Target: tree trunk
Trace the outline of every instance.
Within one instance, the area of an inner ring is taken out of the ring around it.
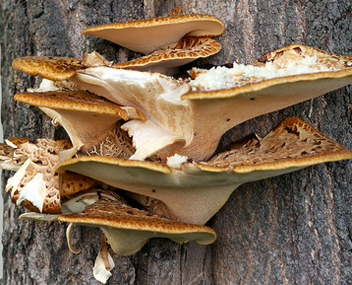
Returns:
[[[349,160],[315,166],[290,174],[253,183],[248,183],[234,191],[228,202],[208,223],[218,233],[218,240],[211,246],[201,246],[192,242],[182,245],[163,239],[152,240],[139,252],[129,257],[112,256],[116,265],[107,284],[352,284],[352,278],[352,180],[352,165]],[[336,53],[352,55],[352,9],[350,0],[327,1],[279,0],[256,1],[252,0],[219,0],[215,1],[179,0],[162,1],[146,0],[112,1],[66,0],[36,1],[2,0],[1,20],[2,74],[3,100],[2,117],[5,137],[22,136],[33,138],[41,137],[59,139],[65,136],[63,129],[53,127],[50,119],[36,108],[15,102],[12,95],[38,85],[40,79],[14,70],[10,65],[14,58],[30,55],[44,55],[81,57],[86,52],[98,51],[109,60],[122,62],[134,58],[136,54],[107,41],[96,38],[81,35],[80,31],[89,26],[127,20],[166,15],[173,8],[182,4],[185,13],[206,13],[214,15],[225,22],[226,32],[217,39],[224,47],[218,55],[198,62],[220,64],[231,62],[250,63],[265,53],[291,43],[302,43]],[[73,235],[75,247],[81,247],[82,252],[76,256],[68,251],[65,234],[66,224],[39,222],[19,221],[18,216],[25,211],[22,207],[15,207],[8,194],[3,191],[4,201],[4,226],[3,241],[4,276],[1,284],[100,284],[93,278],[92,268],[100,246],[100,231],[93,228],[75,227]],[[253,119],[238,126],[227,135],[232,138],[255,132],[264,135],[284,118],[295,115],[308,122],[352,151],[351,85],[320,97],[289,108]],[[11,174],[7,171],[3,176],[3,185]]]

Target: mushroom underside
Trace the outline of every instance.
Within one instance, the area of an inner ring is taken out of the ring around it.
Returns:
[[[343,147],[325,136],[303,121],[294,116],[285,120],[263,139],[259,139],[241,142],[241,148],[236,143],[228,150],[215,156],[208,161],[195,162],[183,162],[177,167],[170,168],[166,164],[149,161],[139,161],[98,156],[87,156],[74,158],[63,162],[58,165],[58,172],[71,171],[84,175],[113,186],[160,200],[166,204],[172,214],[180,221],[197,224],[203,224],[215,214],[222,206],[236,187],[246,182],[254,181],[287,173],[312,165],[324,162],[351,158],[351,153]]]
[[[75,65],[74,74],[67,79],[75,85],[106,98],[122,107],[134,108],[147,120],[142,122],[140,117],[131,118],[121,127],[131,135],[137,152],[132,159],[145,159],[149,156],[157,154],[164,158],[177,153],[193,159],[206,160],[213,154],[223,133],[242,122],[262,114],[281,109],[315,97],[349,84],[352,80],[351,57],[331,54],[311,47],[296,44],[287,46],[279,50],[268,53],[257,60],[253,66],[245,66],[241,72],[231,71],[221,77],[229,78],[230,86],[223,82],[215,91],[211,85],[222,81],[214,75],[220,68],[213,69],[204,73],[210,77],[205,86],[195,84],[199,76],[189,83],[158,74],[152,73],[118,69],[108,65],[92,66],[85,67],[80,69]],[[56,69],[52,68],[54,59],[42,57],[41,62],[44,67],[48,64],[53,73],[58,72],[58,77],[54,80],[61,80],[61,70],[66,70],[73,59],[64,62],[62,58],[58,58]],[[40,60],[37,56],[34,60],[30,59],[24,60],[26,66],[21,70],[49,77],[41,73]],[[157,146],[153,145],[151,137],[162,134],[163,139]],[[261,73],[247,74],[248,70],[261,69]],[[275,76],[271,78],[271,70],[278,72]],[[13,65],[21,69],[21,65],[17,63]],[[28,69],[32,64],[33,70]],[[268,72],[267,65],[271,68]],[[212,128],[212,132],[207,131]]]
[[[33,213],[26,213],[20,216],[20,219],[28,220],[51,221],[55,221],[66,222],[84,226],[99,227],[105,234],[110,245],[114,252],[120,255],[130,255],[140,250],[149,239],[154,238],[168,238],[174,241],[182,244],[190,241],[195,241],[200,244],[206,245],[214,242],[216,238],[215,232],[210,228],[206,226],[187,224],[163,217],[163,216],[151,213],[143,209],[136,208],[129,205],[126,201],[113,190],[108,191],[93,188],[88,191],[78,194],[62,205],[64,214],[52,215]],[[72,247],[69,234],[68,235],[68,242]],[[71,231],[71,227],[67,229]]]

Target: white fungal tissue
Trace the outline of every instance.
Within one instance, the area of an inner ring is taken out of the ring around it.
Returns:
[[[193,91],[201,90],[206,91],[225,89],[242,86],[246,84],[254,83],[273,78],[304,74],[320,72],[334,71],[335,69],[320,65],[317,65],[317,59],[316,55],[311,57],[307,56],[298,62],[297,61],[289,60],[285,63],[288,65],[284,68],[279,67],[272,62],[268,62],[263,66],[260,67],[256,66],[233,63],[233,68],[221,67],[214,67],[209,70],[206,70],[197,68],[193,68],[190,73],[196,78],[189,83]]]

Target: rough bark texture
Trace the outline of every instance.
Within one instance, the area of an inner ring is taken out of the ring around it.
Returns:
[[[311,167],[288,175],[244,185],[235,191],[227,203],[209,223],[218,233],[218,239],[213,245],[205,247],[192,243],[180,245],[167,240],[152,240],[138,253],[130,257],[113,256],[116,266],[107,284],[352,284],[352,193],[351,162],[344,161]],[[226,32],[218,39],[224,48],[217,56],[199,62],[224,63],[231,62],[250,63],[264,53],[294,42],[306,44],[336,53],[352,55],[352,16],[350,0],[327,1],[245,0],[230,1],[226,0],[207,1],[187,0],[146,0],[112,1],[68,0],[36,1],[2,0],[1,7],[3,97],[2,116],[5,137],[16,136],[61,138],[65,135],[62,129],[53,127],[49,119],[35,108],[13,101],[13,94],[38,85],[40,79],[16,71],[10,66],[13,58],[30,55],[82,56],[84,52],[98,51],[110,60],[123,61],[133,58],[136,54],[107,41],[81,35],[80,31],[89,26],[119,21],[165,15],[174,7],[182,4],[185,12],[214,14],[225,22]],[[97,284],[92,275],[92,267],[100,246],[100,235],[97,229],[75,227],[74,232],[74,245],[82,247],[82,252],[77,255],[70,253],[66,244],[64,224],[22,221],[16,219],[25,209],[13,206],[8,195],[4,191],[4,233],[2,239],[4,246],[4,277],[1,284]],[[351,85],[337,91],[281,111],[265,115],[240,125],[227,137],[239,137],[254,131],[264,135],[284,118],[293,115],[299,116],[352,151],[351,114],[352,98]],[[4,184],[10,173],[5,172]]]

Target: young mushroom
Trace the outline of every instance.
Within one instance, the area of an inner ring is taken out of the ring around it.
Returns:
[[[345,148],[328,138],[300,119],[293,117],[285,120],[263,139],[251,139],[246,142],[242,142],[241,147],[235,146],[223,153],[218,154],[208,161],[196,162],[188,162],[186,157],[176,157],[177,162],[171,166],[150,161],[141,161],[95,156],[86,156],[74,158],[60,163],[58,167],[58,173],[67,170],[87,176],[115,187],[155,198],[164,202],[169,209],[170,213],[180,221],[195,224],[204,224],[221,208],[235,188],[246,182],[258,180],[287,173],[312,165],[324,162],[352,158],[352,154]]]

